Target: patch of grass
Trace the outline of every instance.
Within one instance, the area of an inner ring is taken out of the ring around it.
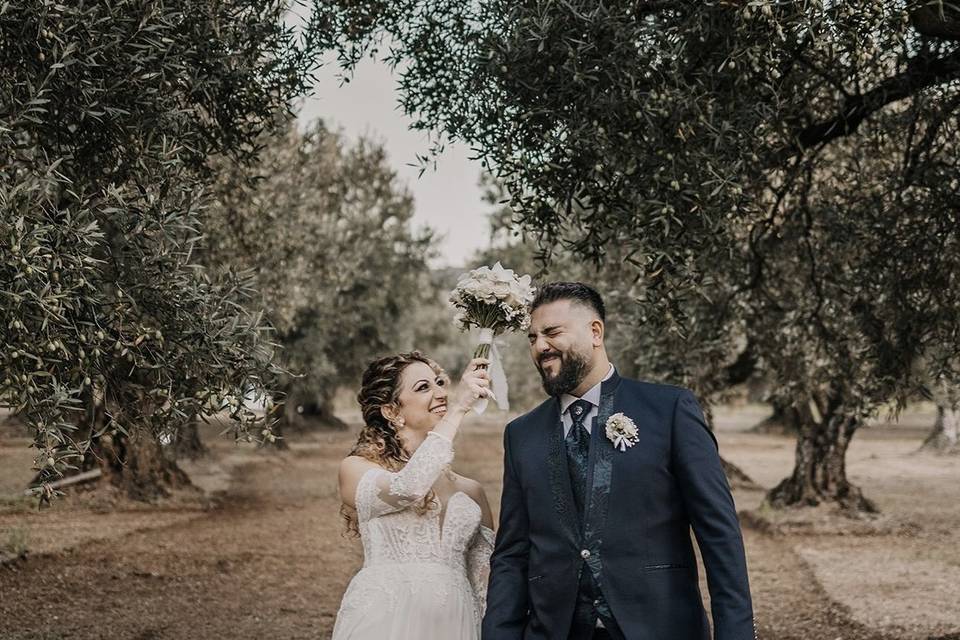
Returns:
[[[3,538],[0,538],[4,542],[0,543],[0,560],[25,557],[28,551],[28,535],[26,529],[19,527],[15,527],[8,530]]]
[[[38,502],[37,498],[33,496],[23,495],[6,496],[0,495],[0,514],[11,513],[20,513],[33,512],[37,511]]]

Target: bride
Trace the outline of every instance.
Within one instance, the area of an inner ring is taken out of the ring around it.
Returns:
[[[481,484],[452,472],[453,444],[462,420],[477,399],[488,396],[490,383],[483,358],[470,361],[454,398],[448,394],[449,380],[437,364],[416,352],[384,357],[367,366],[358,398],[365,424],[350,455],[340,464],[339,485],[348,530],[361,537],[364,553],[364,567],[354,576],[344,595],[332,635],[333,640],[477,640],[485,604],[486,574],[493,543],[492,516]]]

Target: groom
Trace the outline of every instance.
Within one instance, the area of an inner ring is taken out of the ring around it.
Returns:
[[[710,632],[698,585],[698,570],[689,531],[693,529],[706,568],[716,640],[753,640],[754,629],[744,550],[734,503],[719,458],[716,442],[690,390],[621,378],[610,363],[604,347],[604,305],[600,294],[585,284],[561,282],[540,287],[533,304],[529,337],[531,354],[550,399],[507,425],[504,437],[504,474],[499,526],[493,554],[482,640],[534,639],[709,640]],[[623,438],[617,447],[611,439],[619,425]]]

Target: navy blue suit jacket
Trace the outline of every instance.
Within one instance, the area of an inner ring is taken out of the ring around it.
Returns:
[[[690,534],[692,527],[706,568],[716,640],[754,640],[754,627],[743,543],[734,503],[720,461],[716,443],[690,390],[626,379],[615,374],[602,385],[599,414],[592,430],[584,523],[580,522],[574,506],[563,441],[559,402],[554,397],[507,425],[504,436],[504,479],[499,521],[482,630],[482,640],[567,639],[570,633],[580,571],[592,571],[626,640],[709,640],[710,632],[699,589],[696,560]],[[639,441],[624,451],[615,448],[605,435],[606,418],[619,411],[637,424]]]

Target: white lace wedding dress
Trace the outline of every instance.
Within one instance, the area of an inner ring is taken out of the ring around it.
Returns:
[[[453,458],[453,448],[449,439],[431,432],[399,473],[373,468],[364,474],[358,485],[355,502],[364,554],[364,566],[352,579],[343,598],[332,636],[332,640],[477,640],[480,636],[480,623],[485,606],[486,572],[493,545],[493,531],[481,524],[481,508],[464,492],[453,493],[443,510],[436,506],[421,516],[411,507],[421,501]]]

